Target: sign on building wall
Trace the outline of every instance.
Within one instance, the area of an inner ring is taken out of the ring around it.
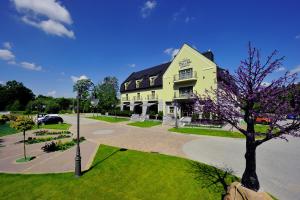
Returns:
[[[181,61],[179,61],[179,67],[182,68],[190,66],[191,62],[191,60],[186,58]]]

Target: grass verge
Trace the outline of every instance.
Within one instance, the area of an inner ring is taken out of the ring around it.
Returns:
[[[27,156],[25,159],[24,157],[16,160],[17,164],[18,163],[28,162],[36,158],[35,156]]]
[[[50,129],[63,130],[69,130],[69,129],[71,126],[71,124],[63,123],[59,124],[51,124],[43,125],[39,125],[39,128],[38,127],[36,124],[33,129]]]
[[[209,129],[199,128],[172,128],[168,131],[174,132],[186,134],[206,135],[209,136],[227,137],[234,138],[244,138],[246,137],[242,134],[238,132],[234,132],[222,130]]]
[[[0,195],[3,199],[35,199],[109,199],[143,199],[148,200],[152,199],[161,200],[183,199],[188,200],[210,200],[221,199],[221,195],[224,190],[223,186],[218,180],[215,184],[211,184],[219,178],[217,174],[224,174],[224,172],[213,167],[181,158],[158,154],[135,151],[106,146],[101,145],[96,155],[90,170],[86,171],[81,178],[75,178],[73,173],[49,174],[36,175],[30,174],[23,175],[19,174],[8,174],[0,173],[0,182],[1,186]],[[230,183],[238,178],[228,174],[225,181]]]
[[[142,122],[133,122],[126,124],[128,125],[140,127],[145,128],[151,127],[155,126],[160,125],[163,123],[159,121],[154,121],[146,120]]]
[[[11,128],[9,123],[4,123],[6,124],[1,124],[0,127],[0,137],[8,135],[14,134],[18,132],[16,129],[12,128]]]
[[[127,118],[118,117],[108,116],[95,116],[93,117],[88,117],[88,118],[97,120],[104,121],[112,123],[116,123],[125,121],[129,121],[129,119]]]

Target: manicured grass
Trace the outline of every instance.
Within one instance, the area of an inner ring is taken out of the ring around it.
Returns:
[[[234,132],[222,130],[209,129],[199,128],[172,128],[168,131],[181,133],[188,134],[195,134],[199,135],[216,136],[223,137],[240,138],[244,138],[246,137],[242,134],[238,132]]]
[[[259,124],[255,124],[255,131],[261,133],[266,133],[269,128],[269,126],[267,125]]]
[[[71,126],[71,124],[63,123],[59,124],[51,124],[43,125],[39,125],[39,128],[38,127],[36,124],[35,127],[33,129],[50,129],[65,130],[69,130],[69,129]]]
[[[162,122],[158,121],[154,121],[146,120],[142,122],[136,122],[128,123],[128,125],[140,127],[146,128],[154,126],[161,125]]]
[[[95,116],[93,117],[89,117],[87,118],[94,119],[104,121],[112,123],[122,122],[125,121],[129,121],[129,119],[127,118],[116,117],[110,116]]]
[[[10,127],[9,123],[5,123],[5,124],[0,125],[0,137],[8,135],[17,133],[18,131],[15,129]]]
[[[28,162],[36,158],[35,156],[26,156],[26,160],[24,157],[16,160],[17,164],[18,163]]]
[[[49,174],[40,175],[0,174],[0,184],[1,186],[0,195],[2,199],[35,199],[88,199],[125,200],[138,199],[153,200],[170,200],[175,199],[194,200],[210,200],[221,199],[221,195],[223,191],[223,186],[219,183],[209,186],[212,180],[218,178],[216,174],[223,174],[223,172],[210,166],[190,161],[186,159],[154,153],[148,153],[105,146],[100,146],[90,170],[85,173],[79,178],[75,178],[73,173]],[[237,179],[231,175],[225,180],[229,183]]]

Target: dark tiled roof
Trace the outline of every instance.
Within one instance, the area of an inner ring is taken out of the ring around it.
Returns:
[[[201,53],[203,55],[207,58],[213,62],[214,62],[214,55],[212,51],[209,51]]]
[[[162,79],[163,75],[171,63],[172,62],[168,62],[168,63],[161,64],[153,67],[142,70],[137,72],[133,72],[121,85],[120,87],[120,91],[121,93],[124,92],[140,90],[152,88],[157,88],[162,87]],[[150,86],[149,76],[150,77],[152,76],[157,76],[157,77],[154,82],[154,86]],[[142,79],[142,81],[139,88],[136,88],[135,80],[136,81]],[[125,90],[125,83],[131,81],[129,85],[128,86],[127,90]]]
[[[146,69],[136,72],[134,72],[121,84],[120,89],[120,93],[125,92],[141,90],[153,88],[161,88],[162,86],[162,79],[163,75],[171,63],[173,61],[162,64]],[[213,52],[209,51],[201,53],[201,54],[213,62],[214,62],[214,56]],[[152,76],[158,76],[155,80],[154,86],[150,86],[149,76],[150,77]],[[139,80],[142,79],[142,81],[139,88],[136,88],[136,80]],[[130,83],[128,86],[127,90],[125,90],[125,83],[130,81]],[[195,50],[200,53],[196,48]],[[218,77],[220,76],[218,71]],[[222,70],[223,71],[224,70],[220,68],[220,70]],[[218,80],[219,82],[219,77]]]

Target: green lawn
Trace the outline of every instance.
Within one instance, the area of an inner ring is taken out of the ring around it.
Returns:
[[[255,131],[258,132],[262,133],[266,133],[269,127],[268,125],[256,124],[255,125]]]
[[[104,121],[112,123],[122,122],[125,121],[129,121],[129,119],[127,118],[118,117],[108,116],[95,116],[93,117],[89,117],[87,118],[94,119]]]
[[[0,193],[1,199],[34,199],[86,199],[129,200],[133,199],[162,200],[182,199],[187,200],[210,200],[221,199],[221,195],[224,190],[222,184],[219,183],[209,186],[219,176],[216,176],[225,173],[210,166],[190,161],[186,159],[154,153],[148,153],[105,146],[101,146],[97,153],[91,168],[81,178],[75,178],[73,173],[34,175],[6,174],[0,173],[0,182],[1,188]],[[237,179],[231,175],[225,179],[229,183]]]
[[[5,123],[5,124],[0,125],[0,137],[8,135],[17,133],[18,132],[17,130],[10,127],[9,123]]]
[[[65,130],[69,130],[69,129],[71,126],[71,124],[63,123],[59,124],[53,124],[43,125],[39,125],[39,129],[50,129]],[[37,125],[35,125],[33,129],[38,129]]]
[[[172,128],[168,131],[181,133],[188,134],[195,134],[199,135],[216,136],[223,137],[240,138],[244,138],[246,137],[242,134],[238,132],[233,132],[229,131],[212,129],[204,128]],[[267,130],[269,126],[267,125],[256,124],[255,127],[256,132],[265,133]],[[264,136],[260,136],[256,138],[258,139]]]
[[[222,130],[209,129],[201,128],[172,128],[168,131],[181,133],[188,134],[195,134],[199,135],[216,136],[223,137],[240,138],[244,138],[246,137],[242,134],[238,132],[234,132]]]
[[[154,126],[161,125],[162,122],[158,121],[154,121],[146,120],[142,122],[136,122],[128,123],[128,125],[140,127],[146,128]]]

